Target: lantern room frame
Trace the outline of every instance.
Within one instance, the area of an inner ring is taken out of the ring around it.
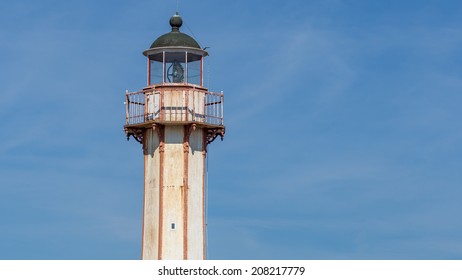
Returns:
[[[148,86],[152,85],[167,84],[192,84],[203,87],[203,67],[204,57],[209,54],[205,51],[200,49],[188,48],[179,48],[172,47],[168,48],[153,48],[148,50],[143,53],[147,58],[147,82]],[[169,78],[170,73],[169,72],[174,63],[178,63],[183,68],[184,74],[184,78],[180,81],[175,81]]]

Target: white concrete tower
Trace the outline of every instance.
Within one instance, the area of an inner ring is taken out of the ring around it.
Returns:
[[[124,127],[128,139],[132,137],[143,145],[144,163],[144,195],[142,241],[142,259],[205,259],[206,238],[205,217],[205,162],[207,147],[217,136],[224,137],[223,111],[224,94],[210,92],[203,86],[203,62],[208,53],[191,37],[181,32],[182,18],[177,14],[169,19],[172,30],[156,39],[149,49],[143,52],[147,59],[147,85],[142,91],[126,93],[126,123]]]

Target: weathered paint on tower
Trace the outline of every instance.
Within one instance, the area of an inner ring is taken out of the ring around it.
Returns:
[[[172,31],[159,37],[144,54],[148,61],[148,85],[142,91],[126,93],[126,123],[124,127],[127,137],[132,136],[143,145],[144,163],[144,194],[142,244],[142,259],[205,259],[206,238],[205,203],[205,161],[208,145],[218,136],[223,137],[225,132],[223,117],[224,94],[209,92],[203,85],[203,61],[207,54],[192,37],[178,31],[182,24],[182,18],[177,14],[170,19]]]

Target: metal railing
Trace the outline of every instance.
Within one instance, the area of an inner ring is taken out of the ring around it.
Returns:
[[[177,90],[167,90],[162,89],[155,90],[132,92],[126,92],[126,98],[125,102],[126,108],[126,125],[133,125],[140,124],[152,121],[163,122],[196,122],[211,125],[223,126],[223,116],[224,94],[195,89]]]

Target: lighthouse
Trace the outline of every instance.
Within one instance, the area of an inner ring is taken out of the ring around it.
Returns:
[[[132,138],[142,144],[144,163],[144,186],[141,258],[149,260],[164,259],[182,260],[191,259],[201,260],[206,258],[206,182],[205,178],[206,166],[207,146],[218,137],[223,138],[225,131],[223,115],[224,97],[222,92],[210,92],[204,85],[204,59],[209,55],[192,37],[180,31],[183,21],[177,13],[170,18],[171,31],[157,38],[148,49],[143,52],[147,59],[147,85],[141,91],[127,92],[125,97],[126,115],[125,132],[128,139]]]

